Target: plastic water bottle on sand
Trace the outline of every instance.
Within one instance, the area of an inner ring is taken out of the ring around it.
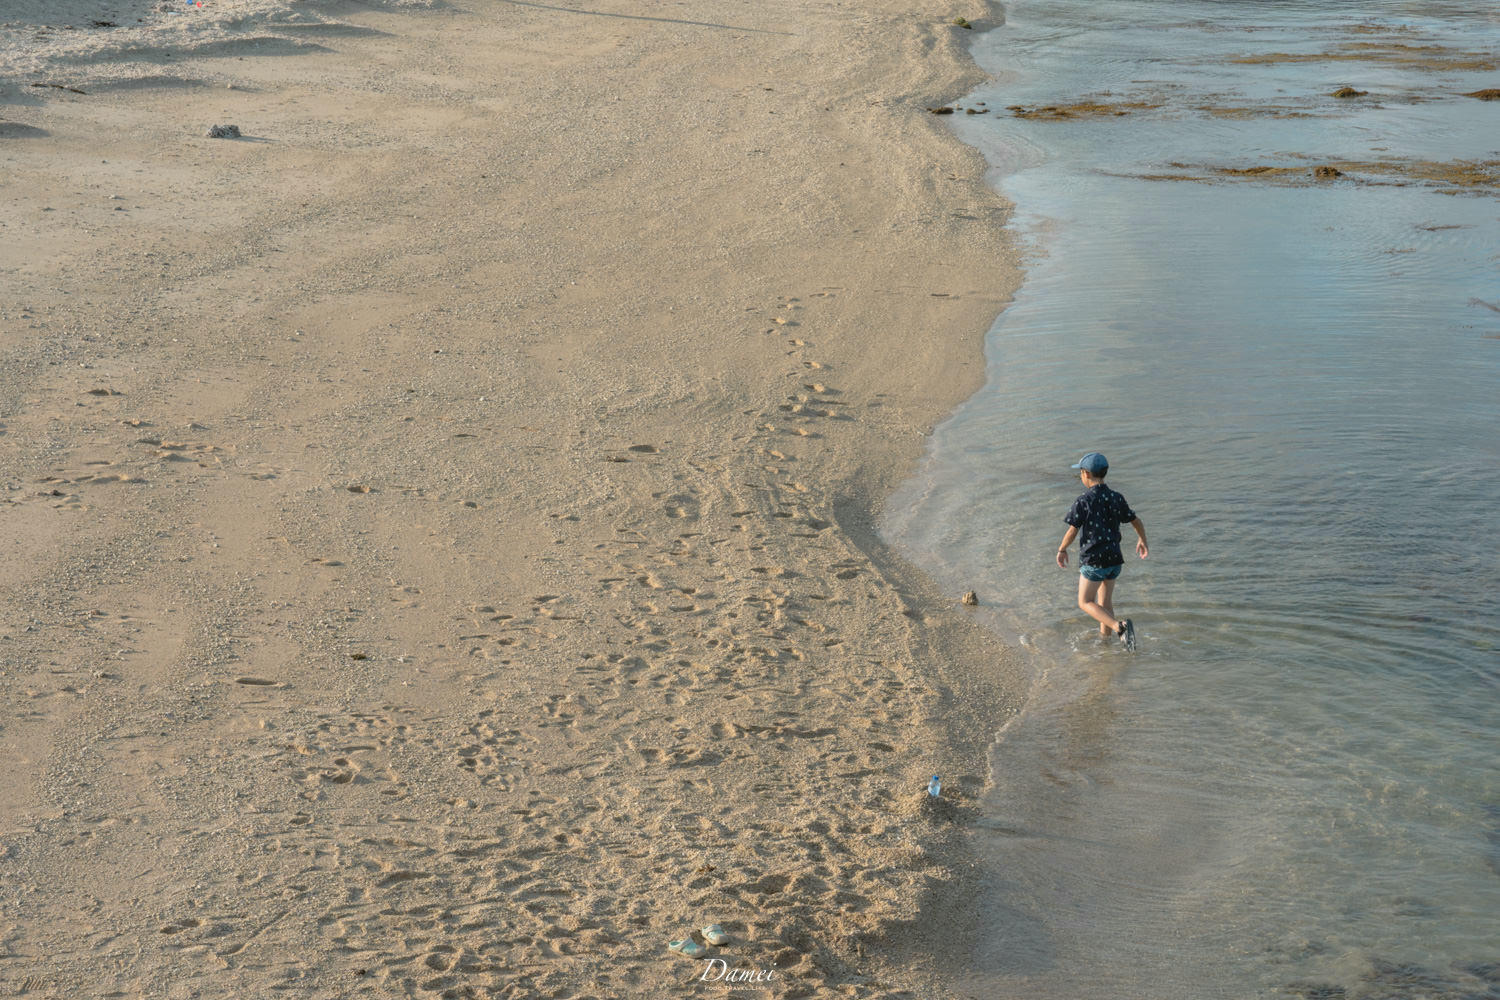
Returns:
[[[930,797],[936,798],[940,796],[941,783],[938,775],[933,775],[930,780],[927,789]]]

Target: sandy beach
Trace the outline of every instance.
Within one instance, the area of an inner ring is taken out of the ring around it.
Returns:
[[[704,961],[770,975],[733,996],[953,996],[974,942],[967,827],[987,778],[984,750],[1022,691],[1015,657],[876,538],[874,520],[940,420],[983,380],[982,337],[1019,280],[1003,202],[982,183],[986,164],[926,109],[958,99],[980,79],[955,15],[982,29],[999,14],[983,3],[663,2],[380,4],[207,0],[202,5],[19,1],[0,15],[0,466],[5,494],[0,589],[0,981],[8,995],[43,997],[644,997],[731,993]],[[700,959],[671,953],[666,943],[717,922],[731,938]],[[943,774],[945,806],[924,801],[932,772]]]

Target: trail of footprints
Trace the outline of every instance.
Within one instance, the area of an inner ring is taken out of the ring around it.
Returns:
[[[631,967],[658,962],[654,939],[670,930],[674,916],[663,912],[662,888],[674,886],[666,910],[715,913],[736,937],[736,945],[721,952],[731,960],[780,968],[815,983],[837,963],[822,946],[844,923],[854,930],[874,898],[897,889],[877,852],[899,852],[905,835],[898,824],[862,825],[840,813],[799,825],[757,822],[741,829],[694,808],[672,807],[659,816],[621,816],[619,803],[596,797],[561,799],[531,791],[490,821],[415,827],[403,836],[352,836],[358,829],[309,833],[331,861],[318,872],[300,871],[298,885],[323,902],[312,921],[350,978],[403,995],[461,997],[514,988],[519,996],[574,996],[576,963],[587,963],[604,995],[634,995],[640,979]],[[231,913],[176,918],[159,929],[178,948],[208,947],[230,957],[285,916],[287,911],[265,917]],[[589,873],[611,869],[612,892],[590,892]],[[815,899],[824,919],[813,933],[802,916]],[[857,844],[878,843],[874,859]]]
[[[58,468],[48,475],[36,477],[6,499],[11,503],[43,502],[62,509],[89,510],[83,494],[89,488],[147,485],[157,477],[183,471],[218,470],[226,465],[235,466],[235,448],[201,440],[177,439],[157,432],[149,421],[129,417],[118,422],[142,434],[122,449],[129,457],[97,458],[80,461],[77,468]],[[254,480],[275,479],[282,470],[259,462],[250,469],[234,468],[234,472]],[[206,429],[195,423],[188,428],[189,433]],[[112,393],[90,390],[97,395]]]
[[[617,511],[606,525],[590,515],[558,514],[571,529],[598,533],[586,564],[569,568],[578,590],[464,608],[450,649],[478,666],[471,708],[460,718],[420,718],[393,705],[371,714],[326,715],[272,744],[269,763],[292,778],[295,806],[262,789],[260,892],[318,899],[315,930],[335,950],[351,994],[459,997],[645,995],[660,983],[661,944],[701,913],[727,925],[738,942],[725,957],[783,970],[802,994],[839,979],[845,966],[828,942],[904,915],[898,903],[914,896],[922,861],[879,778],[900,745],[904,725],[923,714],[924,684],[910,665],[886,658],[837,627],[837,605],[874,602],[874,615],[900,616],[901,599],[834,528],[830,505],[817,486],[789,473],[823,422],[847,419],[846,406],[799,334],[788,342],[807,378],[744,439],[756,461],[702,465],[637,445],[644,460],[608,468],[662,479],[650,508]],[[826,790],[826,811],[781,825],[751,818],[800,805],[791,775]],[[211,921],[185,916],[162,924],[160,935],[180,947],[210,944]],[[291,920],[260,927],[233,924],[224,941],[298,933]],[[778,330],[801,324],[801,303],[787,300]],[[842,983],[840,995],[879,995],[856,980]],[[614,795],[619,783],[655,791],[647,796]],[[508,700],[485,705],[489,678]],[[720,787],[727,773],[747,776],[743,786]],[[370,829],[406,831],[400,836],[370,837]],[[670,803],[661,814],[644,811],[649,802]]]
[[[527,739],[519,728],[498,729],[488,720],[495,715],[494,710],[480,710],[479,720],[467,726],[466,730],[472,741],[460,747],[457,752],[459,767],[471,773],[482,786],[492,786],[501,791],[510,791],[509,777],[517,772],[521,761],[521,755],[533,741]]]
[[[400,800],[408,793],[408,787],[395,766],[393,757],[402,750],[410,735],[412,725],[395,714],[370,715],[358,714],[343,720],[323,719],[306,735],[294,735],[278,744],[281,763],[302,787],[301,798],[315,802],[324,800],[326,786],[342,786],[379,783],[381,797]],[[290,819],[291,826],[303,825],[309,820],[305,812]]]
[[[835,604],[874,599],[900,611],[900,598],[867,572],[868,561],[830,531],[833,519],[814,487],[783,474],[796,460],[791,448],[775,440],[783,429],[766,423],[748,439],[774,461],[756,483],[740,481],[740,472],[678,467],[676,486],[655,493],[665,517],[693,521],[694,530],[667,537],[645,518],[614,525],[615,538],[597,544],[604,571],[595,577],[600,598],[614,598],[609,620],[626,631],[610,637],[618,648],[589,651],[570,686],[580,686],[593,696],[589,711],[609,718],[617,702],[640,706],[640,691],[651,691],[662,723],[697,714],[691,704],[700,698],[751,717],[776,710],[788,693],[881,723],[914,710],[910,665],[890,665],[895,677],[830,686],[813,699],[803,686],[788,690],[788,678],[803,673],[799,665],[847,643],[822,611]],[[777,409],[793,418],[795,432],[821,419],[846,419],[839,390],[821,382],[801,382],[799,391]],[[770,727],[718,722],[708,729],[714,742],[774,731],[779,737],[830,734],[815,727]],[[685,745],[669,750],[637,749],[644,763],[680,768],[686,762],[723,760],[724,754]],[[753,564],[754,553],[772,548],[803,554],[792,566]],[[784,327],[798,325],[802,306],[795,298],[777,306]],[[891,747],[876,739],[875,748],[849,758],[857,772]],[[791,354],[801,360],[808,343],[801,336],[791,338]],[[767,545],[773,534],[797,538],[792,544]],[[808,368],[827,366],[808,358]]]

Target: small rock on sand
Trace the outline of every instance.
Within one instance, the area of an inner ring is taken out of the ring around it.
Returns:
[[[226,125],[216,125],[210,128],[207,135],[212,138],[241,138],[241,133],[239,127],[233,123]]]
[[[977,606],[978,602],[977,593],[971,590],[965,593],[962,598],[962,604],[966,606]]]

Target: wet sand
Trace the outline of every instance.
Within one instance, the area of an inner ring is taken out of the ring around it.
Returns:
[[[6,542],[0,554],[0,981],[12,995],[638,996],[725,991],[665,944],[714,921],[732,937],[710,954],[777,978],[734,995],[947,996],[973,952],[967,823],[986,780],[985,746],[1021,690],[1012,658],[956,605],[882,546],[871,525],[935,423],[983,380],[982,335],[1018,281],[1003,202],[981,183],[985,164],[925,109],[962,96],[979,80],[952,14],[984,27],[997,14],[972,1],[942,15],[901,0],[863,5],[491,2],[424,10],[322,4],[301,20],[221,22],[172,44],[114,13],[64,3],[16,8],[0,92],[0,450]],[[91,59],[87,45],[38,64],[14,46],[75,39],[105,16],[143,34]],[[940,771],[949,807],[925,807],[923,787]]]

